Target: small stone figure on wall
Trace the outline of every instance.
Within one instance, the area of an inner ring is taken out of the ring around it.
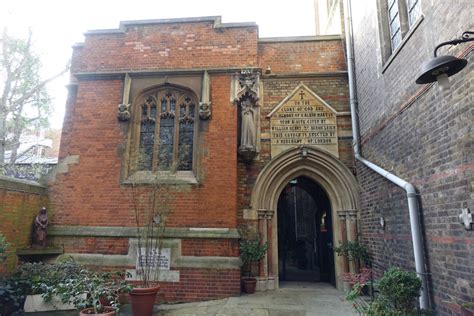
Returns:
[[[241,117],[242,121],[241,126],[241,149],[249,149],[254,150],[256,147],[256,124],[255,111],[251,102],[248,98],[242,102],[241,107]]]
[[[42,207],[39,212],[35,219],[33,227],[33,246],[35,246],[46,247],[47,227],[49,223],[46,207]]]

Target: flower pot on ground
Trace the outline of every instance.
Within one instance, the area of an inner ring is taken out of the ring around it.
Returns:
[[[265,255],[268,248],[268,242],[262,243],[259,237],[252,239],[242,239],[240,242],[240,256],[242,260],[243,264],[243,268],[247,271],[247,276],[243,277],[242,280],[244,285],[244,289],[246,293],[253,294],[256,288],[256,279],[253,273],[253,268],[254,264],[259,262]]]
[[[132,315],[152,315],[153,309],[157,294],[161,286],[157,285],[156,286],[144,288],[134,288],[130,293],[130,299],[132,307]]]
[[[255,293],[256,289],[256,285],[257,281],[256,278],[252,277],[243,277],[242,279],[244,290],[246,293],[251,294]]]
[[[112,316],[116,316],[117,314],[117,310],[114,308],[105,306],[102,311],[103,312],[97,313],[95,308],[94,307],[88,308],[81,310],[79,315],[81,316],[90,315]]]

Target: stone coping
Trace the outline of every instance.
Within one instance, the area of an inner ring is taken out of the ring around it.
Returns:
[[[300,36],[278,37],[270,37],[260,38],[258,39],[258,43],[272,43],[293,42],[297,42],[318,41],[325,41],[342,40],[342,35],[338,34],[334,34],[336,35],[327,35],[305,36]]]
[[[36,182],[18,179],[4,176],[0,176],[0,189],[4,189],[14,191],[26,192],[31,193],[41,194],[46,194],[46,189],[47,188]]]
[[[20,248],[16,249],[16,254],[19,256],[24,256],[43,255],[54,255],[63,254],[64,251],[62,247],[46,247],[44,248]]]
[[[48,236],[66,236],[89,237],[138,237],[137,231],[136,227],[99,226],[72,226],[54,225],[49,227],[48,232]],[[240,236],[238,230],[234,228],[173,228],[165,228],[164,237],[169,238],[209,238],[238,239]]]
[[[222,22],[221,16],[205,16],[203,17],[173,18],[165,19],[134,20],[128,21],[121,21],[118,29],[108,29],[90,30],[83,34],[86,35],[115,34],[124,33],[126,28],[130,26],[157,25],[155,24],[173,24],[192,23],[213,22],[215,28],[238,28],[253,27],[257,27],[257,23],[253,22],[223,23]]]

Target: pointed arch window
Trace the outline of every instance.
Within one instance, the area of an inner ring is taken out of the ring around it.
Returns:
[[[137,115],[136,145],[137,155],[135,161],[135,171],[168,172],[174,173],[182,171],[192,171],[194,162],[194,139],[196,132],[196,124],[197,98],[191,91],[168,85],[141,94],[135,103],[135,108]]]

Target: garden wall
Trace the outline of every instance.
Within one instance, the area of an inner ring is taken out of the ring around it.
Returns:
[[[0,176],[0,232],[6,237],[6,241],[10,244],[7,260],[0,265],[0,275],[12,272],[15,268],[18,262],[18,258],[16,255],[16,249],[29,246],[31,241],[31,228],[35,217],[40,207],[47,206],[48,201],[46,188],[33,182],[21,180]]]

